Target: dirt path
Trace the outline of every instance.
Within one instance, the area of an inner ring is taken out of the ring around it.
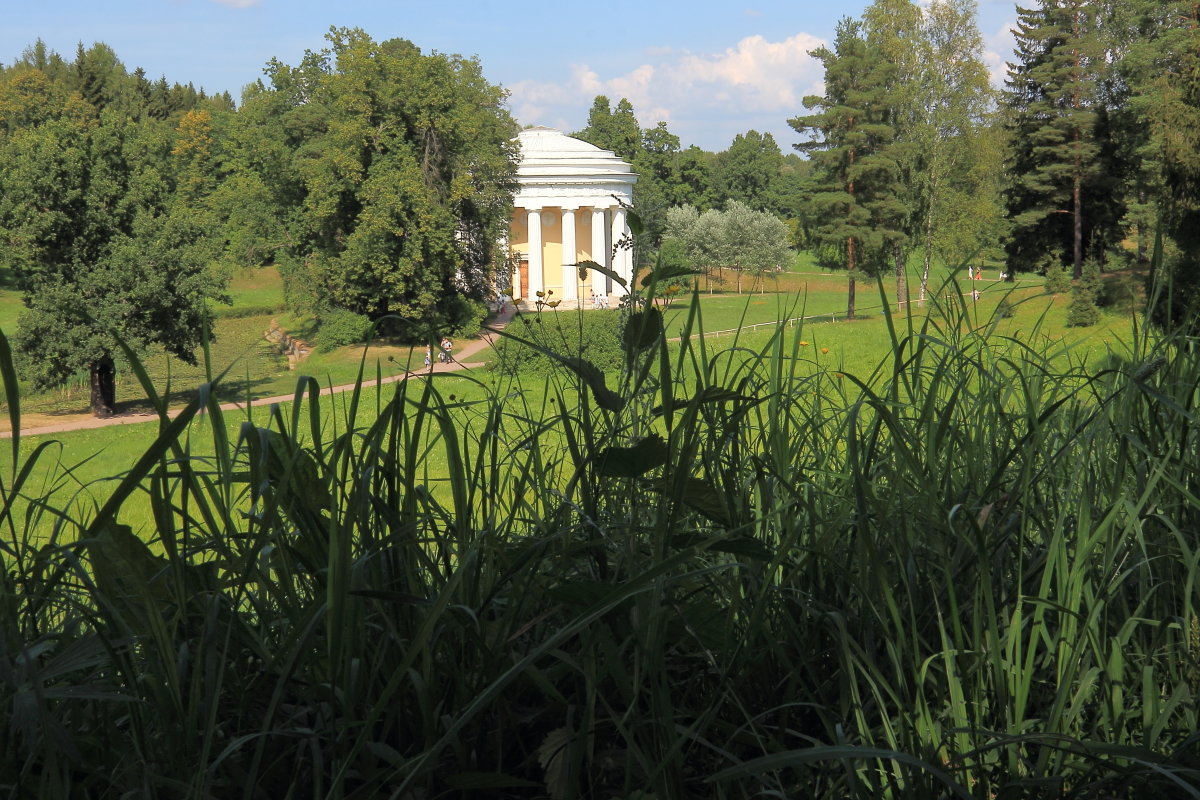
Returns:
[[[146,423],[160,419],[158,414],[149,411],[124,413],[105,418],[98,418],[86,413],[67,415],[22,414],[21,437],[34,436],[121,425]],[[376,380],[364,380],[361,385],[365,388],[397,382],[410,378],[482,367],[483,363],[467,361],[471,356],[492,345],[494,336],[484,331],[479,338],[468,342],[454,353],[454,361],[448,364],[435,362],[430,368],[417,372],[406,372]],[[248,405],[252,407],[294,401],[294,394],[253,399]],[[489,321],[490,326],[499,329],[504,328],[514,315],[514,310],[510,307]],[[354,390],[355,383],[322,388],[319,395],[325,396]],[[220,404],[222,411],[242,410],[247,406],[243,401]],[[12,438],[12,431],[0,431],[0,439]],[[168,413],[173,418],[180,412],[176,409]]]

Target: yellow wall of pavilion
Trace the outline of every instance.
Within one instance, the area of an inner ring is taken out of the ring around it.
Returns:
[[[543,288],[553,292],[553,298],[558,299],[563,297],[562,284],[562,266],[563,260],[561,214],[561,209],[557,207],[546,207],[542,211],[543,257]]]
[[[563,289],[564,257],[562,246],[562,209],[558,207],[546,207],[541,210],[542,226],[543,287],[554,292],[553,298],[561,298],[565,296]],[[601,261],[592,251],[592,208],[583,208],[575,210],[576,255],[564,263],[576,263],[583,260]],[[528,212],[522,208],[515,208],[510,226],[509,244],[509,254],[527,253],[529,240],[527,225]],[[589,271],[586,280],[581,284],[577,284],[579,299],[587,303],[593,290],[593,273]],[[519,296],[519,292],[515,286],[513,296]],[[528,298],[531,303],[534,298]]]

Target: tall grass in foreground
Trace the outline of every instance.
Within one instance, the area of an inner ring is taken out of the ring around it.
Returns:
[[[162,433],[102,507],[81,518],[48,483],[33,492],[23,478],[55,451],[47,444],[22,457],[15,437],[0,523],[4,568],[0,610],[0,790],[10,797],[417,798],[453,797],[648,798],[1080,798],[1200,796],[1196,693],[1200,685],[1198,434],[1200,355],[1193,341],[1144,338],[1089,375],[1070,356],[994,335],[961,304],[890,323],[894,352],[869,376],[825,371],[799,331],[779,330],[765,349],[717,349],[703,338],[695,302],[681,342],[665,342],[660,314],[638,305],[625,326],[626,367],[615,386],[576,353],[557,356],[564,369],[538,409],[507,385],[476,404],[442,395],[435,380],[398,383],[361,425],[358,400],[319,402],[315,382],[301,381],[292,408],[229,439],[207,391]],[[155,529],[137,535],[121,522],[121,506],[141,492],[154,508]],[[188,421],[203,409],[212,416],[210,456],[192,457]],[[20,413],[7,345],[0,336],[0,364],[14,417]]]

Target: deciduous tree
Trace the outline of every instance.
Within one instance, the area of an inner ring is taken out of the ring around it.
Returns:
[[[776,199],[774,189],[783,168],[783,156],[772,134],[751,130],[743,134],[737,134],[727,150],[716,155],[714,182],[717,190],[723,198],[743,203],[757,210],[779,211],[772,205]]]
[[[190,362],[207,328],[206,300],[222,297],[221,279],[209,267],[215,244],[203,210],[175,192],[172,150],[175,129],[141,112],[133,82],[110,49],[100,45],[80,52],[82,60],[55,80],[31,66],[22,66],[20,85],[0,88],[0,114],[8,131],[0,137],[0,207],[0,257],[15,274],[28,310],[18,320],[16,343],[23,356],[23,374],[38,387],[60,385],[82,370],[90,374],[92,410],[97,416],[110,414],[115,397],[115,358],[118,336],[136,350],[155,344]],[[48,104],[36,115],[21,103],[34,91]]]
[[[769,212],[757,211],[743,203],[734,200],[729,202],[724,211],[710,210],[701,212],[689,205],[668,210],[664,243],[672,243],[672,248],[681,252],[687,264],[708,273],[730,269],[735,270],[739,294],[742,289],[742,275],[748,272],[758,280],[782,267],[790,256],[787,226],[777,217]]]
[[[1161,214],[1164,231],[1179,251],[1164,263],[1156,305],[1151,309],[1154,321],[1165,327],[1181,326],[1194,332],[1197,328],[1197,307],[1200,303],[1200,6],[1193,0],[1132,0],[1122,7],[1132,41],[1120,65],[1130,89],[1130,114],[1134,124],[1128,127],[1126,135],[1138,137],[1141,177],[1139,201],[1152,201]]]
[[[287,132],[288,155],[276,194],[299,204],[289,214],[290,262],[285,272],[291,288],[303,287],[317,306],[343,308],[375,318],[394,314],[413,323],[438,318],[441,309],[464,306],[447,302],[455,294],[482,301],[491,290],[498,241],[508,225],[515,182],[517,126],[503,106],[504,91],[486,81],[477,60],[436,54],[426,55],[410,42],[398,39],[377,43],[360,30],[335,29],[329,34],[330,50],[308,53],[297,68],[273,61],[268,68],[272,88],[251,102],[265,106],[264,123]]]

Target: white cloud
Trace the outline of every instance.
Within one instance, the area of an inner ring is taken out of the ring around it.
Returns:
[[[259,4],[262,0],[210,0],[210,1],[229,8],[237,9],[250,7]]]
[[[737,133],[753,127],[763,129],[762,119],[778,120],[772,126],[786,129],[785,119],[802,111],[802,96],[818,91],[823,75],[821,63],[807,54],[825,42],[804,32],[779,41],[771,41],[760,35],[748,37],[722,52],[697,54],[658,47],[643,53],[647,61],[622,74],[602,77],[587,64],[575,64],[561,82],[525,81],[510,86],[513,112],[525,124],[555,124],[564,117],[579,120],[576,127],[582,127],[594,96],[607,94],[614,103],[621,97],[629,98],[644,128],[665,120],[686,143],[695,142],[709,148],[722,148]]]
[[[759,111],[791,111],[798,107],[802,97],[823,75],[821,64],[807,53],[824,43],[815,37],[801,33],[779,42],[770,42],[760,35],[749,37],[739,42],[737,46],[714,56],[686,56],[671,73],[671,78],[683,92],[701,92],[711,89],[723,90],[735,87],[742,106]]]
[[[992,85],[998,88],[1003,87],[1007,74],[1007,63],[1015,58],[1014,51],[1016,44],[1014,33],[1016,19],[1009,19],[993,34],[984,36],[984,48],[983,59],[988,69]]]

